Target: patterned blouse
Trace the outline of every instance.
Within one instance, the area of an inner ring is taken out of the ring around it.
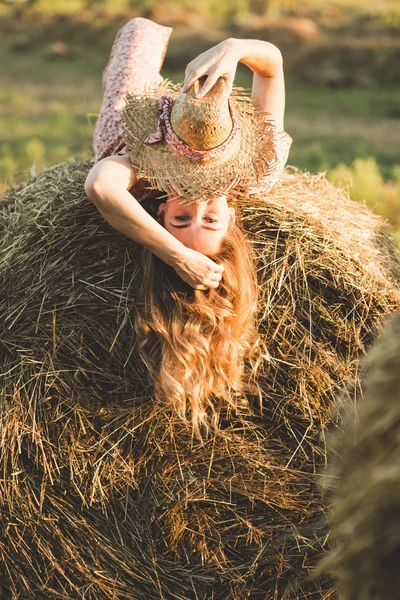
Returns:
[[[118,32],[113,45],[108,63],[103,73],[103,100],[99,116],[95,127],[93,144],[94,152],[93,164],[105,157],[115,154],[126,154],[126,149],[123,141],[122,118],[122,112],[127,92],[138,94],[148,89],[156,87],[163,79],[160,74],[172,28],[159,25],[150,20],[138,17],[131,20]],[[284,130],[277,130],[275,135],[276,169],[261,181],[265,192],[265,179],[268,179],[268,187],[272,187],[282,171],[286,163],[292,139]]]

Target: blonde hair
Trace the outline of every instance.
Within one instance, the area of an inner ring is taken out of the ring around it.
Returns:
[[[203,428],[207,436],[211,428],[217,428],[221,406],[236,409],[250,408],[244,391],[254,390],[254,376],[261,361],[260,338],[255,325],[258,291],[252,248],[245,235],[236,224],[223,242],[219,254],[212,258],[225,266],[223,277],[218,288],[205,291],[195,290],[181,280],[175,271],[143,248],[142,274],[136,317],[136,330],[140,352],[154,385],[154,396],[157,401],[170,403],[179,417],[187,424],[192,424],[194,434],[201,440]]]

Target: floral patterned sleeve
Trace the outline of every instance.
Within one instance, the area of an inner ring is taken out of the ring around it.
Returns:
[[[293,140],[289,134],[284,129],[277,129],[274,136],[273,145],[274,143],[275,156],[273,162],[273,168],[271,173],[259,179],[260,185],[252,186],[243,190],[244,194],[256,195],[261,194],[263,195],[271,189],[282,174],[288,158],[290,148]]]
[[[291,146],[293,141],[290,135],[284,130],[278,130],[275,135],[276,159],[276,179],[281,174],[286,164]]]
[[[118,32],[113,45],[108,63],[103,73],[103,101],[95,129],[93,142],[94,154],[92,165],[105,157],[119,153],[125,153],[122,135],[122,111],[125,103],[124,99],[127,92],[139,93],[147,89],[156,87],[162,80],[160,73],[172,28],[159,25],[150,20],[143,18],[133,18],[123,27]]]

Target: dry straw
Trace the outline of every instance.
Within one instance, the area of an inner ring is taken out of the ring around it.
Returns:
[[[332,536],[335,541],[335,549],[325,558],[320,570],[328,571],[338,580],[343,600],[363,600],[369,598],[380,600],[397,600],[399,596],[400,508],[400,316],[396,316],[388,325],[363,362],[362,385],[362,403],[355,403],[353,392],[342,407],[343,425],[330,439],[329,464],[326,482],[332,493],[331,503]]]
[[[342,383],[358,384],[358,359],[386,317],[400,307],[396,281],[400,265],[398,254],[381,221],[321,177],[288,172],[268,196],[242,205],[243,223],[256,250],[261,293],[259,328],[269,348],[260,377],[263,398],[251,398],[252,414],[225,414],[218,432],[202,445],[194,441],[170,408],[155,403],[133,334],[139,251],[133,242],[110,227],[86,197],[83,188],[90,163],[72,161],[51,168],[23,186],[8,193],[0,208],[3,235],[0,254],[0,350],[1,436],[0,440],[2,533],[0,541],[0,598],[27,599],[69,598],[91,600],[156,600],[332,599],[335,593],[328,579],[310,580],[308,576],[327,546],[324,502],[318,488],[318,473],[326,461],[324,433],[331,420],[330,411]]]

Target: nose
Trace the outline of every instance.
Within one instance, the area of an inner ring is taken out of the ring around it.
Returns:
[[[202,214],[203,214],[206,207],[206,203],[207,202],[203,201],[204,202],[197,200],[191,205],[192,211],[192,215],[193,219],[197,219],[201,218]]]

